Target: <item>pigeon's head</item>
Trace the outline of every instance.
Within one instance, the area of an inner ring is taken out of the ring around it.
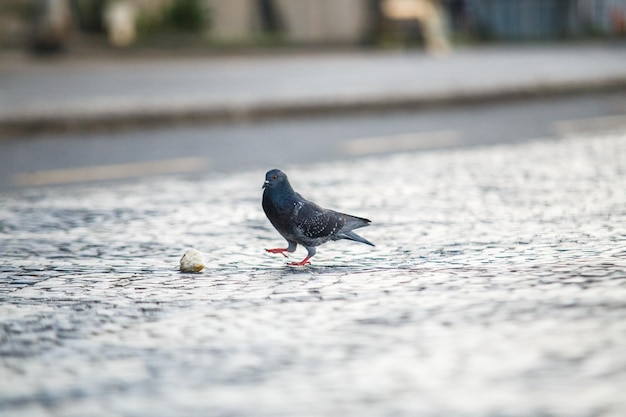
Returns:
[[[287,185],[288,183],[287,175],[278,169],[272,169],[266,173],[265,181],[262,188],[274,188],[286,183]]]

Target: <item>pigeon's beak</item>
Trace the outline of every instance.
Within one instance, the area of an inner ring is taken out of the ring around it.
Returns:
[[[266,188],[266,187],[269,183],[269,181],[267,180],[265,180],[263,185],[262,188]]]

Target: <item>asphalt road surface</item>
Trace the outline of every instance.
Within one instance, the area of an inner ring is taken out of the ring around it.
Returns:
[[[0,141],[0,189],[29,186],[122,179],[173,173],[206,172],[234,172],[244,170],[332,160],[401,151],[486,145],[566,136],[579,133],[608,131],[626,126],[626,99],[622,93],[587,95],[446,107],[415,111],[371,112],[333,117],[306,117],[250,123],[200,125],[137,131],[42,135],[34,137],[8,138]]]

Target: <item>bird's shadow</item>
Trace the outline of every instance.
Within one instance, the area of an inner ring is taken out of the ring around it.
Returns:
[[[307,275],[314,274],[318,275],[331,274],[343,274],[377,272],[406,269],[409,266],[388,266],[371,264],[365,265],[339,263],[337,264],[319,264],[300,266],[294,266],[286,264],[267,268],[260,268],[256,269],[256,272],[265,271],[269,272],[272,271],[277,273],[293,275]]]

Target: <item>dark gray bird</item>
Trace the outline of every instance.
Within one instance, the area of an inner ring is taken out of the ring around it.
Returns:
[[[292,189],[286,174],[277,169],[272,169],[266,173],[262,203],[265,214],[276,229],[288,242],[288,248],[265,249],[271,253],[280,253],[286,256],[285,252],[295,252],[298,243],[307,249],[308,254],[302,261],[290,263],[289,265],[307,265],[316,252],[316,247],[330,240],[348,239],[374,246],[374,245],[351,230],[369,225],[370,220],[322,208],[316,204],[305,199]]]

